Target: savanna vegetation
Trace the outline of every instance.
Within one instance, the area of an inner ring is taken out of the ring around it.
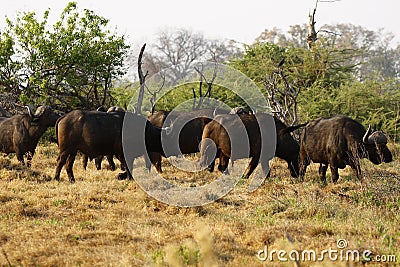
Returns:
[[[85,172],[78,158],[74,168],[77,184],[70,184],[63,170],[60,183],[52,180],[58,151],[56,145],[44,140],[37,149],[30,168],[20,165],[14,156],[0,157],[0,266],[269,266],[273,265],[292,266],[386,266],[389,262],[343,261],[324,261],[278,262],[276,253],[273,262],[257,260],[257,252],[265,248],[292,251],[337,249],[337,240],[346,239],[349,250],[371,250],[371,259],[378,255],[390,255],[400,261],[400,168],[399,164],[400,112],[400,47],[392,44],[393,36],[351,24],[321,25],[317,34],[310,39],[309,24],[293,25],[287,33],[277,29],[265,29],[253,44],[241,45],[232,41],[208,39],[201,34],[182,29],[160,33],[154,44],[148,44],[141,63],[147,79],[164,68],[171,68],[168,79],[178,83],[187,75],[198,75],[200,82],[180,85],[155,103],[155,109],[172,109],[184,101],[196,98],[192,108],[198,108],[198,97],[209,95],[231,106],[247,104],[228,89],[212,83],[212,76],[203,75],[196,62],[207,61],[223,63],[242,72],[257,84],[271,105],[271,110],[287,124],[297,124],[322,116],[342,114],[352,117],[365,125],[371,124],[387,133],[395,161],[378,167],[362,160],[364,180],[359,182],[349,168],[342,170],[338,184],[322,184],[318,179],[318,165],[312,165],[303,183],[291,177],[284,163],[275,159],[272,164],[271,177],[256,191],[249,193],[246,186],[249,181],[240,181],[232,192],[212,204],[194,208],[173,207],[158,201],[147,195],[135,181],[120,181],[115,179],[116,173],[106,169],[107,163],[103,162],[103,170],[97,171],[92,164]],[[137,60],[124,36],[110,30],[109,20],[88,10],[80,10],[75,2],[70,2],[54,25],[48,23],[49,10],[40,17],[32,12],[20,13],[15,21],[8,20],[0,36],[0,105],[12,114],[20,112],[25,105],[48,105],[65,112],[75,109],[91,110],[101,106],[119,105],[127,107],[140,85],[131,67]],[[164,160],[164,177],[184,186],[199,186],[218,177],[218,173],[188,173],[178,170]],[[145,98],[150,98],[158,92],[144,90]],[[143,105],[142,114],[148,114],[153,107]]]
[[[93,163],[84,171],[79,157],[74,167],[77,182],[72,185],[63,171],[60,183],[52,180],[58,148],[54,145],[39,146],[31,168],[21,167],[15,158],[0,158],[0,243],[1,247],[0,262],[2,266],[205,266],[293,266],[293,261],[279,263],[276,253],[273,261],[260,261],[255,255],[266,246],[268,251],[275,249],[304,251],[313,249],[319,253],[325,249],[337,249],[337,240],[346,239],[349,249],[362,251],[370,249],[372,258],[378,255],[394,255],[399,259],[400,240],[398,227],[399,215],[399,167],[397,162],[376,167],[366,160],[362,163],[365,179],[361,184],[350,169],[342,170],[339,183],[324,185],[319,182],[317,165],[312,165],[303,183],[291,178],[284,161],[274,160],[271,169],[271,177],[256,191],[249,193],[247,187],[249,181],[242,181],[227,195],[214,203],[194,208],[180,208],[161,203],[145,193],[135,181],[117,181],[115,172],[107,170],[107,163],[103,161],[103,170],[97,172]],[[165,162],[163,177],[183,186],[195,186],[210,182],[218,177],[217,173],[210,174],[206,171],[190,176]],[[330,261],[327,256],[324,261],[305,260],[300,262],[300,266],[363,266],[365,262]],[[393,263],[372,262],[366,266],[385,266]],[[399,157],[399,149],[395,150],[395,158]]]

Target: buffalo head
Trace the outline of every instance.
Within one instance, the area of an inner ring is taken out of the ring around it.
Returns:
[[[125,111],[122,107],[118,106],[112,106],[106,111],[110,113],[111,112],[125,112]]]
[[[247,108],[240,106],[238,107],[236,107],[232,108],[229,114],[236,114],[241,115],[245,114],[250,115],[254,115],[255,113],[254,111],[248,108]]]
[[[378,131],[372,132],[370,125],[368,129],[363,137],[362,141],[364,145],[367,154],[367,158],[374,164],[379,164],[383,162],[387,163],[392,161],[392,155],[390,151],[387,146],[388,139],[382,131]]]
[[[39,124],[43,126],[48,127],[54,126],[57,120],[60,116],[53,111],[50,106],[39,106],[36,110],[34,114],[32,110],[28,105],[27,107],[28,113],[31,118],[33,123]]]

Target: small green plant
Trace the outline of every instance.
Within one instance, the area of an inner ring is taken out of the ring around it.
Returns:
[[[65,223],[67,219],[65,218],[63,218],[60,220],[56,218],[52,218],[46,221],[47,223],[48,224],[56,226],[63,226]]]
[[[93,222],[89,221],[84,221],[79,224],[81,229],[85,229],[94,230],[95,228],[95,226]]]
[[[165,252],[162,250],[156,250],[151,253],[151,255],[152,263],[156,265],[157,266],[159,266],[163,264],[164,262]]]
[[[53,200],[53,205],[57,207],[60,206],[65,205],[67,202],[67,200],[63,199],[59,199],[54,201]]]
[[[183,261],[186,266],[189,265],[197,265],[199,260],[199,253],[200,253],[198,249],[191,249],[184,245],[181,245],[178,250],[178,254],[181,258],[182,256]]]

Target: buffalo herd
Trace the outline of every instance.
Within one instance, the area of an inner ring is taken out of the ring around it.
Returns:
[[[74,182],[73,165],[78,152],[83,155],[83,164],[85,168],[89,159],[96,159],[96,168],[101,169],[101,159],[107,156],[111,169],[115,169],[114,156],[120,161],[122,172],[117,177],[121,179],[132,178],[128,164],[132,164],[135,158],[145,156],[146,166],[149,170],[152,164],[158,173],[162,172],[162,157],[176,156],[200,152],[200,157],[197,161],[198,165],[213,172],[215,159],[219,159],[218,170],[228,174],[228,163],[243,158],[251,158],[242,178],[248,178],[260,163],[264,175],[269,176],[268,162],[275,156],[286,161],[291,176],[303,179],[309,162],[320,163],[319,174],[322,181],[326,182],[326,170],[330,167],[333,183],[338,181],[338,169],[344,168],[348,165],[353,169],[358,179],[362,179],[359,159],[366,158],[375,164],[392,161],[392,155],[387,146],[388,140],[382,131],[372,131],[370,127],[366,130],[363,125],[346,116],[336,116],[329,118],[319,118],[304,124],[288,126],[274,116],[266,113],[256,113],[249,109],[238,107],[231,110],[217,109],[203,109],[190,112],[166,111],[158,111],[146,118],[133,112],[126,112],[117,106],[106,110],[86,111],[75,110],[61,116],[47,106],[40,106],[34,111],[29,106],[26,113],[7,117],[0,117],[0,151],[6,154],[15,153],[18,160],[23,164],[25,155],[29,166],[39,140],[48,127],[54,127],[59,151],[54,179],[59,180],[61,171],[64,166],[70,182]],[[291,132],[296,130],[301,131],[299,143]],[[124,127],[128,127],[129,135],[124,134]],[[125,143],[129,144],[129,149],[125,148]],[[214,148],[214,153],[209,152]]]

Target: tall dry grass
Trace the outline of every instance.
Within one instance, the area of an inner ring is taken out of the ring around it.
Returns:
[[[64,169],[59,183],[53,180],[57,150],[55,145],[38,147],[30,169],[19,165],[14,157],[0,157],[0,266],[7,266],[297,266],[362,266],[362,262],[326,261],[316,263],[312,261],[288,262],[270,261],[260,261],[255,254],[264,248],[302,251],[312,249],[319,251],[330,248],[335,249],[337,240],[342,238],[347,240],[349,249],[371,250],[374,255],[394,254],[400,261],[400,182],[399,151],[397,146],[393,163],[377,166],[362,160],[364,181],[358,181],[350,169],[341,170],[338,184],[321,184],[318,179],[317,165],[310,165],[304,183],[291,178],[284,162],[273,160],[271,178],[252,194],[247,191],[248,181],[241,181],[232,192],[216,202],[197,208],[182,208],[166,205],[150,197],[133,181],[120,181],[116,179],[117,173],[105,169],[107,163],[103,161],[103,170],[96,171],[93,163],[89,163],[88,170],[84,172],[79,156],[74,167],[76,183],[70,185]],[[164,169],[167,178],[179,184],[188,186],[199,185],[212,181],[216,176],[205,172],[194,176],[181,172],[166,164]],[[367,266],[377,266],[385,264],[375,262]]]

